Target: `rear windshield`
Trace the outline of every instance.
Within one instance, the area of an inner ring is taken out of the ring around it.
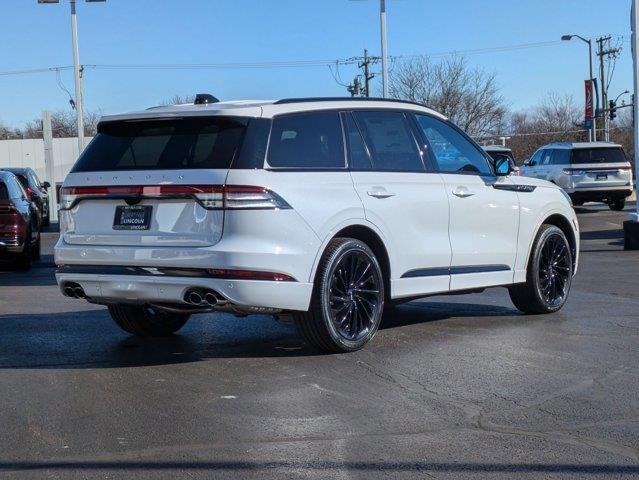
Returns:
[[[597,148],[593,149],[578,149],[572,151],[571,164],[603,163],[626,163],[627,160],[623,151],[621,148]]]
[[[228,169],[240,146],[247,120],[227,117],[205,117],[144,121],[124,121],[101,123],[98,129],[98,133],[75,164],[72,172],[138,170],[193,169]]]

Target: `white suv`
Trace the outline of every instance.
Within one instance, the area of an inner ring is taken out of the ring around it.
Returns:
[[[548,180],[560,186],[571,196],[574,205],[580,206],[589,201],[606,202],[612,210],[623,210],[626,198],[631,195],[633,190],[631,165],[628,161],[621,145],[605,142],[582,142],[580,143],[554,143],[548,144],[537,150],[530,160],[525,161],[520,174]]]
[[[507,157],[493,161],[463,132],[439,114],[418,104],[390,100],[304,99],[202,103],[199,97],[195,104],[164,107],[102,118],[96,135],[63,183],[60,217],[62,233],[55,249],[58,282],[64,294],[107,306],[115,322],[128,333],[147,336],[168,335],[183,326],[191,314],[215,311],[291,316],[308,343],[324,351],[353,351],[365,345],[376,333],[385,305],[431,295],[506,286],[517,309],[532,314],[558,311],[565,303],[578,260],[578,221],[563,190],[542,180],[511,176]]]

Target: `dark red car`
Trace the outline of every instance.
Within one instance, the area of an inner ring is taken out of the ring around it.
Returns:
[[[21,269],[29,269],[32,261],[40,256],[40,232],[41,216],[38,208],[28,197],[26,192],[15,175],[9,172],[0,171],[0,260],[7,261]]]

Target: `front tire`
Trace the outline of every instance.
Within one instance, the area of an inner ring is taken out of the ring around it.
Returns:
[[[349,352],[359,350],[373,338],[379,326],[384,308],[384,283],[381,268],[372,250],[364,243],[358,240],[345,238],[336,238],[331,241],[324,252],[317,271],[311,304],[308,312],[294,314],[294,323],[303,337],[311,346],[325,352]]]
[[[190,316],[189,314],[182,314],[163,311],[149,306],[128,305],[120,304],[118,305],[112,305],[108,307],[111,317],[120,328],[126,332],[139,337],[159,337],[171,335],[184,326],[188,320]]]
[[[562,230],[555,226],[545,224],[540,228],[532,249],[527,270],[527,283],[515,285],[509,288],[510,298],[517,309],[527,314],[539,314],[552,313],[561,309],[566,301],[570,290],[573,273],[572,253],[569,242]]]

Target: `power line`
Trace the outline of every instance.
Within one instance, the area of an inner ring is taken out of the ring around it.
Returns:
[[[85,64],[84,68],[98,70],[165,70],[230,69],[297,68],[324,67],[328,65],[354,65],[361,61],[362,57],[352,57],[344,59],[290,60],[286,61],[216,63],[188,64],[175,63],[171,64]],[[473,49],[426,53],[410,54],[390,56],[390,60],[406,59],[418,57],[428,57],[463,56],[514,51],[525,49],[540,48],[560,45],[562,41],[548,41]],[[57,66],[0,72],[0,76],[20,75],[53,72],[57,70],[72,70],[73,66]],[[618,38],[625,38],[623,35]]]

